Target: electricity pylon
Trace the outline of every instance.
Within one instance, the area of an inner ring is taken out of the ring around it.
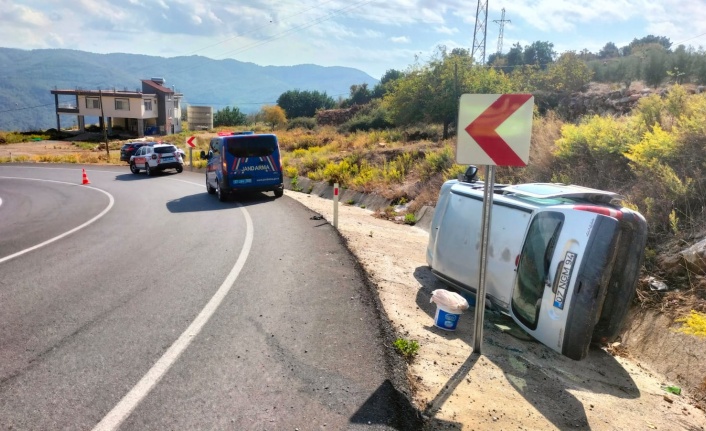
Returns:
[[[476,17],[476,21],[471,54],[472,58],[476,61],[476,53],[480,56],[479,64],[485,64],[485,50],[486,42],[488,6],[488,0],[478,0]]]
[[[494,20],[493,22],[497,23],[500,25],[498,41],[497,46],[497,53],[498,55],[502,53],[503,40],[504,30],[504,23],[506,22],[510,23],[512,21],[510,20],[505,20],[505,8],[502,8],[501,20]]]

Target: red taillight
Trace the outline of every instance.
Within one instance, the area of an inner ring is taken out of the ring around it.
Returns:
[[[589,205],[576,205],[572,208],[581,211],[586,211],[595,213],[615,218],[621,221],[623,213],[620,211],[612,208],[599,206]]]

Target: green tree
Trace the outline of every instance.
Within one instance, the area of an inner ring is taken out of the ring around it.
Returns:
[[[284,109],[286,116],[290,118],[305,117],[314,117],[318,109],[330,109],[334,107],[335,103],[334,99],[327,95],[326,92],[291,90],[281,94],[277,100],[277,105]]]
[[[246,124],[246,115],[240,111],[238,107],[227,107],[223,109],[216,112],[213,117],[213,121],[214,127],[225,126],[233,126]]]
[[[381,78],[379,82],[374,86],[372,93],[372,97],[378,99],[382,98],[390,91],[392,87],[394,82],[404,76],[404,73],[398,70],[394,69],[388,69],[385,73]]]
[[[403,77],[393,82],[392,87],[383,99],[383,104],[395,124],[402,126],[416,123],[424,121],[424,109],[419,102],[423,100],[428,93],[428,89],[426,85],[426,70],[421,66],[416,66]]]
[[[592,77],[592,72],[584,61],[580,60],[579,56],[574,51],[567,51],[561,55],[557,61],[549,66],[546,72],[544,83],[545,82],[546,89],[561,92],[575,92],[583,90],[590,82]]]
[[[663,82],[667,75],[667,54],[660,46],[659,49],[648,49],[646,62],[644,66],[643,73],[646,84],[650,86],[658,86]]]
[[[516,87],[508,75],[491,68],[479,67],[472,67],[473,61],[467,49],[457,49],[447,52],[445,47],[440,46],[432,59],[427,65],[417,66],[403,77],[396,81],[393,89],[384,99],[384,105],[396,125],[404,126],[419,123],[434,123],[444,125],[444,140],[449,136],[449,126],[457,119],[459,96],[464,93],[483,94],[504,93],[514,91]]]
[[[266,105],[261,108],[261,117],[266,124],[270,125],[272,130],[273,130],[278,126],[286,124],[287,120],[285,112],[280,106],[276,105]]]
[[[364,105],[368,103],[372,100],[373,96],[373,92],[369,89],[367,83],[360,84],[351,85],[349,98],[345,100],[342,106],[345,107],[349,107],[355,105]]]
[[[520,66],[524,65],[524,50],[519,43],[515,43],[508,52],[506,57],[507,61],[507,65],[511,67]]]
[[[609,42],[598,52],[598,58],[601,59],[612,58],[620,56],[620,52],[617,46],[613,42]]]
[[[556,53],[553,49],[553,44],[549,42],[535,41],[530,45],[525,47],[523,56],[524,64],[534,65],[535,64],[539,65],[541,69],[546,69],[550,63],[554,60]]]
[[[633,41],[629,44],[630,50],[634,51],[636,47],[643,45],[650,45],[655,44],[659,45],[664,48],[665,51],[668,51],[671,47],[672,43],[669,38],[662,36],[649,35],[640,39],[634,38]]]

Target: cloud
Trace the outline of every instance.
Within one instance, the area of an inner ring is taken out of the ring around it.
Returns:
[[[8,5],[0,4],[0,21],[7,23],[13,22],[23,26],[29,26],[39,28],[43,28],[50,25],[51,22],[47,16],[42,12],[28,7],[11,4]]]
[[[393,43],[402,44],[410,43],[410,39],[406,36],[402,36],[398,37],[391,37],[390,39]]]
[[[437,33],[450,35],[458,33],[459,31],[457,27],[450,28],[446,26],[442,25],[442,26],[435,27],[434,29]]]

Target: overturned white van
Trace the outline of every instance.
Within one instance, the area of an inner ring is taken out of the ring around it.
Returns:
[[[620,197],[615,193],[571,185],[548,183],[532,183],[513,185],[495,185],[493,199],[487,260],[486,287],[487,298],[495,307],[508,314],[533,337],[559,353],[576,360],[584,359],[592,341],[610,341],[618,335],[635,292],[636,283],[642,263],[647,235],[647,225],[642,215],[620,205]],[[485,184],[474,180],[474,174],[458,180],[448,181],[442,186],[430,229],[427,262],[434,274],[445,282],[459,289],[475,293],[479,280],[482,214]]]

